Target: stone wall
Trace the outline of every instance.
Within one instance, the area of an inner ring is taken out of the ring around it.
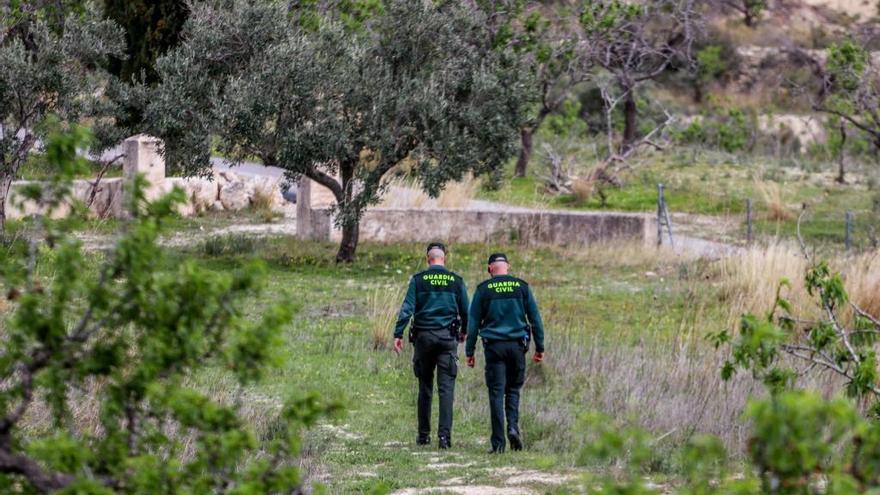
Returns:
[[[505,210],[437,209],[427,210],[374,208],[365,212],[360,225],[360,240],[384,242],[426,242],[431,241],[508,244],[513,243],[567,245],[583,245],[617,239],[622,239],[648,243],[655,243],[656,227],[653,215],[620,213]],[[329,209],[314,209],[310,221],[311,239],[338,240],[341,232],[333,226]]]
[[[236,211],[248,208],[257,201],[271,204],[274,211],[284,212],[285,200],[281,195],[280,178],[240,175],[230,171],[213,171],[211,178],[195,178],[165,177],[165,161],[160,151],[161,143],[158,139],[144,135],[137,135],[125,140],[122,147],[124,151],[123,177],[103,179],[95,184],[93,180],[76,180],[71,196],[87,205],[94,217],[103,218],[121,217],[126,214],[125,207],[128,203],[124,196],[136,176],[142,176],[149,184],[144,192],[146,198],[152,200],[176,187],[183,189],[187,199],[179,208],[180,215],[188,216],[208,210],[220,211],[225,210]],[[40,212],[36,204],[21,201],[16,192],[32,181],[14,181],[10,195],[6,198],[7,218],[14,219],[33,215]],[[66,216],[70,208],[61,208],[55,212],[55,216]]]
[[[97,186],[88,180],[75,180],[73,184],[72,195],[75,199],[88,206],[93,215],[98,218],[106,218],[119,217],[123,215],[123,178],[108,178],[100,181]],[[32,202],[23,202],[19,193],[21,189],[34,183],[33,181],[14,181],[10,193],[6,199],[6,210],[7,218],[14,219],[30,216],[40,213],[39,208]],[[63,205],[54,212],[54,216],[59,217],[66,216],[69,212],[69,205]]]
[[[497,209],[432,208],[426,209],[370,208],[364,213],[360,225],[360,240],[383,242],[426,242],[437,240],[449,242],[550,244],[555,245],[582,245],[617,239],[625,239],[640,242],[656,242],[656,223],[653,215],[643,214],[534,210],[521,208]],[[315,200],[315,192],[326,188],[304,178],[300,181],[297,202],[297,235],[306,239],[339,241],[342,232],[333,224],[332,209]]]

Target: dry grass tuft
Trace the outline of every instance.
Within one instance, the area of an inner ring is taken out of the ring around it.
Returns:
[[[842,269],[844,277],[844,283],[852,302],[871,315],[880,318],[880,251],[873,251],[846,260]]]
[[[274,219],[277,215],[276,211],[277,203],[277,196],[271,186],[260,185],[255,187],[251,200],[251,208],[258,216],[267,221]]]
[[[387,347],[389,340],[389,335],[392,330],[397,319],[398,312],[402,298],[402,290],[398,287],[378,287],[367,297],[367,315],[369,320],[371,344],[372,349],[377,350],[381,350]]]
[[[572,181],[571,185],[571,189],[575,204],[579,206],[586,204],[593,196],[597,191],[595,180],[584,178],[577,178]]]
[[[437,198],[432,198],[425,194],[413,180],[403,177],[396,177],[387,181],[388,191],[383,197],[380,206],[387,208],[405,208],[420,209],[443,208],[465,208],[476,197],[481,185],[480,180],[470,175],[460,181],[448,183],[444,189]]]
[[[720,275],[722,287],[722,302],[726,304],[730,312],[731,323],[735,323],[745,313],[764,315],[772,308],[781,282],[786,279],[790,286],[783,289],[782,296],[790,299],[794,311],[800,314],[808,314],[815,309],[812,299],[807,293],[803,281],[808,264],[794,243],[777,243],[764,246],[756,245],[743,250],[736,255],[723,259],[720,264]]]
[[[780,185],[774,182],[760,181],[756,181],[755,185],[756,189],[761,195],[767,209],[767,219],[775,221],[784,221],[792,219],[794,215],[786,206],[782,198],[782,193]]]
[[[439,206],[445,208],[462,208],[467,206],[476,196],[481,186],[480,180],[475,178],[470,174],[461,181],[449,183],[437,199]]]
[[[747,313],[765,315],[771,308],[782,279],[788,280],[788,286],[782,288],[781,295],[791,302],[795,314],[802,318],[821,318],[817,299],[807,293],[804,278],[809,265],[801,253],[799,247],[793,243],[778,243],[764,246],[754,246],[742,251],[737,255],[722,260],[720,264],[720,276],[722,287],[722,301],[729,309],[731,324],[735,324],[741,315]],[[833,269],[841,273],[851,301],[872,315],[880,316],[880,250],[853,257],[834,259],[830,261]],[[848,310],[843,310],[841,315],[846,322],[851,316]]]

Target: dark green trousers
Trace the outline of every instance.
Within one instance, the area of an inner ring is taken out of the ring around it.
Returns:
[[[485,368],[485,377],[489,394],[492,433],[491,440],[492,450],[504,450],[506,443],[506,430],[514,430],[519,431],[518,421],[519,413],[520,391],[524,383],[525,375],[525,348],[522,341],[502,341],[484,340]],[[507,422],[507,427],[505,430],[505,417]]]
[[[428,437],[430,433],[430,420],[435,367],[437,371],[437,386],[439,398],[439,413],[438,436],[451,439],[451,433],[453,418],[454,387],[458,369],[458,362],[457,351],[458,343],[451,335],[448,329],[442,330],[421,330],[416,332],[414,336],[414,344],[413,369],[416,376],[419,380],[418,409],[418,433],[420,437]]]

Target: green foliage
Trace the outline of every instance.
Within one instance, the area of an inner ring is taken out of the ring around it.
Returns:
[[[645,10],[642,5],[614,0],[608,2],[604,1],[586,0],[583,3],[579,19],[580,24],[586,31],[591,33],[606,32],[623,27],[627,23],[636,20]]]
[[[13,305],[6,323],[0,358],[0,373],[9,378],[0,395],[0,488],[6,493],[61,492],[86,494],[162,492],[171,485],[176,492],[209,493],[287,493],[300,484],[297,468],[289,461],[299,448],[298,431],[339,408],[313,395],[287,403],[278,415],[279,433],[262,442],[240,416],[241,403],[216,400],[190,385],[195,373],[208,366],[227,371],[239,391],[260,381],[275,356],[280,331],[293,317],[290,304],[266,306],[256,322],[242,316],[243,301],[260,291],[265,268],[256,262],[224,274],[208,270],[187,259],[168,260],[157,242],[163,226],[184,194],[178,189],[150,204],[137,183],[133,193],[134,217],[114,248],[96,261],[59,223],[43,218],[44,230],[33,233],[30,249],[21,255],[9,254],[2,261],[2,285]],[[59,175],[32,197],[51,207],[69,201],[70,180],[85,164],[75,151],[88,143],[88,135],[76,128],[70,134],[53,134],[47,144],[47,159],[55,165]],[[28,424],[37,408],[47,408],[50,422],[35,429]],[[85,402],[93,402],[93,409],[73,415]]]
[[[683,481],[671,492],[684,495],[758,494],[785,495],[852,494],[876,493],[880,488],[880,423],[862,418],[851,401],[844,399],[827,400],[816,394],[800,391],[785,391],[762,400],[751,400],[743,417],[751,424],[748,446],[748,462],[739,475],[730,477],[727,455],[719,440],[711,436],[695,436],[682,451],[678,461],[685,474]],[[632,428],[617,428],[613,419],[591,414],[591,420],[582,424],[591,443],[582,450],[586,456],[618,467],[614,472],[588,479],[585,487],[588,493],[640,494],[657,493],[645,479],[643,461],[657,455],[657,446],[645,432]]]
[[[124,55],[110,58],[109,70],[123,81],[129,82],[143,78],[144,83],[153,84],[159,81],[155,68],[155,60],[179,42],[181,32],[188,15],[187,3],[183,0],[104,0],[103,5],[103,14],[115,22],[125,30],[126,47]]]
[[[744,10],[745,15],[747,19],[752,20],[758,18],[762,12],[766,9],[767,5],[766,0],[742,0],[742,6]],[[750,24],[753,21],[746,21]]]
[[[840,43],[832,44],[827,50],[826,76],[823,81],[827,90],[821,102],[815,106],[819,110],[842,119],[865,134],[876,148],[880,143],[877,132],[878,124],[875,118],[879,101],[878,94],[877,78],[870,66],[871,62],[868,50],[854,40],[847,40]]]
[[[692,50],[695,31],[693,5],[672,0],[664,0],[639,3],[614,0],[584,0],[579,16],[581,45],[589,47],[587,59],[589,63],[604,70],[609,77],[609,81],[599,82],[605,94],[603,98],[606,113],[615,109],[620,102],[625,114],[622,149],[626,150],[634,143],[638,133],[637,88],[647,81],[658,79],[667,69],[674,67],[684,68],[693,65]],[[616,150],[607,150],[613,155]]]
[[[498,52],[482,44],[488,34],[478,11],[452,3],[437,5],[399,0],[380,3],[367,2],[351,12],[363,21],[357,29],[337,19],[338,10],[331,9],[323,16],[317,30],[303,29],[280,4],[237,2],[195,7],[183,44],[158,61],[162,82],[146,110],[147,118],[166,142],[169,162],[192,172],[203,171],[208,163],[208,146],[212,133],[220,137],[219,151],[234,161],[257,155],[265,164],[283,167],[293,176],[308,176],[328,186],[336,197],[336,222],[345,229],[339,256],[349,262],[357,243],[352,233],[366,207],[377,202],[384,190],[383,177],[404,161],[413,165],[413,174],[428,194],[437,195],[448,181],[461,179],[467,172],[487,173],[500,167],[514,151],[513,143],[520,121],[518,97],[522,89],[511,80]]]
[[[697,73],[698,82],[705,84],[718,78],[728,70],[728,61],[722,57],[722,52],[723,48],[719,45],[709,45],[704,47],[697,52],[696,58],[698,66]]]
[[[674,139],[683,144],[701,144],[716,147],[730,153],[741,151],[748,148],[751,141],[751,137],[755,132],[754,116],[747,114],[744,110],[736,108],[730,108],[704,116],[698,120],[694,120],[684,128],[674,133]]]
[[[835,43],[827,49],[827,64],[826,69],[833,79],[834,89],[843,92],[855,91],[859,85],[867,65],[869,55],[866,50],[852,40],[847,40],[841,43]]]
[[[579,101],[572,99],[566,99],[559,110],[559,111],[547,117],[546,122],[547,129],[553,134],[562,138],[569,139],[579,138],[584,136],[587,130],[587,123],[580,117],[581,105]]]
[[[120,54],[122,46],[120,34],[112,22],[101,19],[94,9],[84,9],[81,15],[58,16],[60,8],[65,14],[68,2],[46,2],[45,9],[28,3],[16,2],[12,7],[9,21],[11,25],[0,45],[0,126],[4,129],[0,136],[0,229],[5,223],[5,207],[9,184],[15,179],[38,140],[44,139],[52,127],[46,120],[51,117],[70,124],[108,114],[100,93],[109,76],[100,69],[106,62],[108,56]]]

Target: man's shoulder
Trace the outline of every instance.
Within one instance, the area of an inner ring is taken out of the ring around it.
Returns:
[[[417,280],[429,280],[435,278],[442,278],[451,279],[455,281],[464,282],[464,278],[456,273],[444,268],[440,269],[434,268],[435,269],[428,268],[412,275],[412,279]]]
[[[485,280],[478,285],[478,288],[491,288],[489,284],[496,284],[500,285],[513,283],[519,287],[528,287],[529,284],[524,280],[517,277],[512,276],[508,275],[503,278],[489,278]]]

